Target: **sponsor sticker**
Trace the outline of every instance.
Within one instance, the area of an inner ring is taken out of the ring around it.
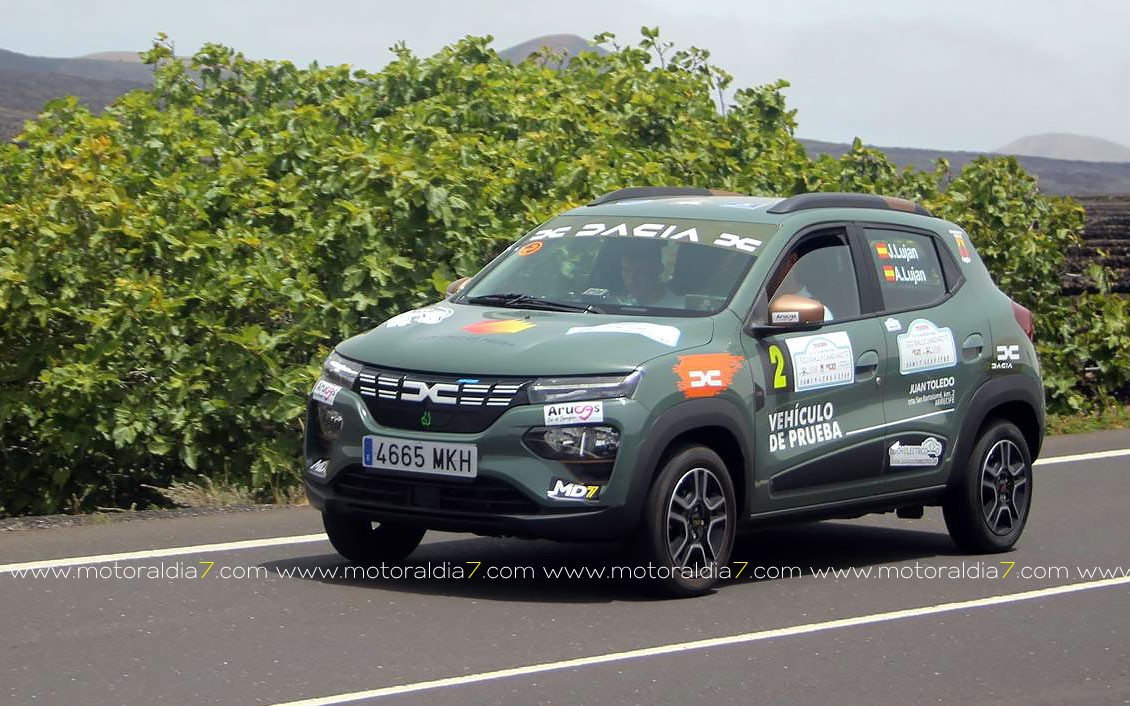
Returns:
[[[472,334],[480,335],[497,334],[511,334],[523,331],[536,325],[526,320],[518,319],[504,319],[502,320],[485,320],[470,324],[462,327],[462,330]]]
[[[328,468],[328,460],[324,459],[318,459],[308,467],[308,474],[317,478],[324,479],[326,476]]]
[[[679,361],[672,369],[678,379],[677,388],[687,399],[710,397],[716,396],[731,386],[736,371],[740,369],[745,359],[740,356],[721,353],[714,354],[694,354],[679,357]]]
[[[900,440],[888,448],[889,464],[891,468],[904,467],[936,467],[942,461],[943,443],[935,437],[928,437],[918,445],[903,444]]]
[[[900,321],[892,317],[885,319],[884,323],[885,327],[888,332],[897,332],[902,330],[902,325]]]
[[[966,243],[966,236],[962,230],[950,229],[949,232],[954,238],[958,248],[961,261],[967,264],[971,263],[971,256]]]
[[[906,332],[896,337],[899,353],[900,373],[904,375],[956,366],[956,350],[952,333],[949,328],[940,328],[927,319],[914,319],[907,328]]]
[[[800,319],[800,313],[795,311],[791,311],[789,312],[773,312],[771,322],[775,324],[792,323],[799,323]]]
[[[603,422],[603,401],[573,402],[553,404],[548,404],[543,407],[544,421],[545,426],[556,426],[581,423]]]
[[[593,501],[599,499],[603,486],[596,484],[584,484],[557,478],[552,478],[552,485],[547,491],[547,497],[554,500],[575,501]]]
[[[416,324],[434,325],[439,323],[453,315],[454,311],[450,308],[445,306],[432,306],[399,314],[387,320],[384,324],[387,328],[396,328]]]
[[[538,251],[521,252],[538,242],[566,237],[623,237],[690,242],[752,253],[756,252],[762,245],[763,241],[739,234],[710,230],[710,225],[662,222],[631,223],[627,222],[616,223],[612,222],[589,222],[577,226],[569,225],[540,229],[528,237],[525,244],[519,250],[519,254],[531,254]],[[631,204],[641,204],[644,200],[632,200]]]
[[[854,382],[854,357],[850,338],[847,332],[840,331],[808,336],[790,338],[785,341],[791,358],[794,378],[794,389],[798,392],[850,384]]]
[[[1020,361],[1020,346],[1015,344],[1009,345],[998,345],[995,347],[996,357],[990,368],[994,370],[1012,369],[1015,363]]]
[[[909,386],[907,394],[907,406],[914,406],[931,403],[937,407],[949,407],[955,404],[955,396],[956,378],[951,376],[915,382]]]
[[[575,326],[568,329],[565,335],[586,334],[626,334],[643,336],[657,342],[670,347],[676,347],[682,332],[678,328],[671,326],[641,322],[620,322],[588,326]]]
[[[798,403],[769,414],[769,449],[771,453],[820,445],[845,436],[835,416],[834,404],[829,402],[804,405]]]
[[[527,256],[535,254],[542,249],[544,242],[542,241],[534,241],[522,246],[518,251],[518,256]]]
[[[341,386],[319,379],[315,385],[311,394],[312,399],[318,402],[328,405],[332,405],[338,394],[342,389]]]

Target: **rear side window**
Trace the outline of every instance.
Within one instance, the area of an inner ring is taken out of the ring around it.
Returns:
[[[946,296],[946,282],[933,239],[926,235],[894,230],[865,229],[869,253],[877,273],[885,309],[891,311],[923,308],[932,305]]]

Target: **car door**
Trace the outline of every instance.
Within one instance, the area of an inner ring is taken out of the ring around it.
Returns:
[[[832,227],[801,234],[782,254],[757,301],[751,317],[753,335],[743,339],[759,392],[755,413],[755,468],[756,478],[755,503],[759,513],[839,501],[868,494],[881,479],[884,413],[879,389],[889,360],[885,330],[873,315],[873,296],[859,290],[860,245],[851,246],[847,227]],[[825,307],[825,321],[815,331],[790,328],[785,315],[778,326],[768,320],[769,304],[781,294],[795,294],[822,302]]]
[[[962,292],[962,272],[938,233],[889,224],[861,224],[860,229],[867,248],[870,274],[878,284],[882,306],[880,317],[887,341],[887,384],[883,385],[884,407],[888,425],[882,462],[886,490],[895,491],[941,484],[948,470],[947,455],[952,446],[957,426],[955,418],[962,397],[971,393],[988,354],[985,341],[990,340],[987,319],[971,291]]]

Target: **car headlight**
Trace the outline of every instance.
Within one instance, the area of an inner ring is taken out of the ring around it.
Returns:
[[[542,378],[534,381],[528,388],[528,395],[531,403],[552,403],[579,400],[592,400],[630,397],[634,392],[641,378],[640,370],[627,375],[559,378]]]
[[[351,388],[361,371],[361,365],[345,358],[334,352],[324,362],[322,370],[322,377],[328,381],[346,388]]]

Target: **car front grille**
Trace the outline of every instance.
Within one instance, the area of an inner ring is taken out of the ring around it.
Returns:
[[[510,484],[500,480],[480,477],[470,482],[433,478],[407,478],[384,476],[378,471],[353,466],[342,470],[334,480],[334,489],[340,497],[376,506],[454,514],[495,515],[521,515],[538,514],[540,506]]]
[[[370,413],[381,426],[400,429],[462,433],[473,433],[485,430],[509,408],[528,402],[525,386],[532,380],[525,378],[485,378],[473,376],[439,375],[364,366],[353,389],[362,396]]]

